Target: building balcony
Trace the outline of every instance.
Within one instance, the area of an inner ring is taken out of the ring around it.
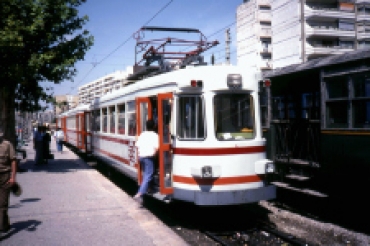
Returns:
[[[257,29],[256,35],[262,38],[271,38],[272,33],[271,28],[272,27],[261,27]]]
[[[272,60],[270,59],[264,59],[260,61],[259,60],[258,64],[261,70],[262,69],[271,69],[273,68],[272,64]]]
[[[349,52],[354,50],[354,47],[352,46],[331,46],[315,45],[311,45],[307,43],[306,44],[306,55],[309,56],[316,56],[335,55],[344,54],[345,52]]]
[[[270,2],[272,1],[268,0],[258,0],[257,3],[259,6],[269,6],[272,4]]]
[[[261,11],[257,13],[257,17],[256,15],[258,21],[267,22],[271,22],[271,12],[269,11],[267,12]]]
[[[356,21],[358,22],[365,21],[370,21],[370,13],[364,13],[358,12],[357,15]]]
[[[352,10],[342,10],[336,7],[328,7],[324,5],[316,4],[314,5],[305,5],[305,10],[304,8],[305,16],[308,18],[313,19],[311,18],[318,19],[354,19],[355,17],[355,13],[354,9]]]
[[[355,32],[354,30],[352,31],[340,29],[335,27],[327,26],[314,26],[314,27],[307,25],[305,25],[306,32],[306,36],[310,37],[313,36],[332,37],[355,37]]]
[[[356,0],[356,4],[370,4],[370,0]]]
[[[358,31],[357,34],[357,38],[358,40],[363,39],[370,39],[370,31]]]

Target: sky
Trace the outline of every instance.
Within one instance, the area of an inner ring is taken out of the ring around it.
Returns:
[[[126,70],[126,66],[133,66],[135,62],[135,49],[136,41],[132,35],[143,26],[153,26],[187,28],[194,28],[198,29],[206,36],[208,41],[218,40],[220,44],[203,53],[206,62],[210,62],[210,56],[214,53],[217,64],[225,61],[225,30],[230,27],[231,39],[230,51],[231,53],[231,64],[236,64],[236,38],[235,34],[236,26],[236,11],[238,6],[243,3],[243,0],[103,0],[88,0],[78,8],[81,16],[86,15],[89,17],[89,21],[85,24],[84,29],[88,30],[94,38],[94,44],[87,52],[84,60],[77,62],[75,65],[77,73],[73,81],[65,81],[58,85],[51,84],[54,90],[54,95],[77,95],[79,87],[116,71],[121,70]],[[173,36],[173,34],[163,33],[157,33],[164,38]],[[151,39],[150,33],[144,38]],[[194,40],[194,36],[190,36],[190,40]]]

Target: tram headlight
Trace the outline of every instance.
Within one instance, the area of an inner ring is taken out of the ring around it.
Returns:
[[[274,173],[275,171],[275,164],[272,162],[268,162],[267,164],[266,162],[265,171],[267,173]]]
[[[239,74],[228,74],[227,77],[227,85],[229,88],[238,89],[242,88],[242,76]]]
[[[202,176],[203,178],[207,178],[212,177],[212,167],[210,166],[205,166],[201,168],[202,172]]]

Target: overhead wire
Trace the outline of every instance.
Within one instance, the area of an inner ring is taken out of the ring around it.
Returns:
[[[131,34],[129,37],[116,48],[104,57],[99,61],[94,64],[93,65],[93,66],[85,75],[80,81],[76,83],[74,87],[72,88],[68,94],[70,94],[80,83],[84,81],[89,74],[95,69],[95,67],[99,65],[113,54],[119,49],[123,46],[129,41],[131,40],[132,36]],[[166,4],[159,10],[147,21],[142,25],[145,26],[148,24],[163,11],[175,0],[171,0]]]

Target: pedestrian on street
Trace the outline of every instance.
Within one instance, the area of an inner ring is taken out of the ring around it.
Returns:
[[[57,149],[58,152],[62,153],[64,137],[64,134],[62,130],[58,127],[56,131],[55,132],[54,137],[56,141]]]
[[[50,129],[49,131],[48,127],[44,126],[43,129],[44,129],[43,144],[43,155],[44,163],[48,164],[48,160],[50,157],[50,146],[51,138]]]
[[[148,120],[146,123],[146,130],[141,133],[136,143],[136,146],[138,150],[138,154],[140,165],[143,175],[142,182],[137,193],[133,198],[140,203],[144,202],[143,201],[143,196],[148,190],[149,185],[153,178],[154,170],[154,158],[158,150],[159,146],[159,140],[158,133],[154,132],[155,124],[153,120]]]
[[[43,130],[43,128],[40,124],[40,126],[38,126],[37,130],[34,134],[33,141],[33,147],[36,153],[35,158],[35,165],[41,165],[43,164],[44,152],[44,136],[45,134]]]
[[[12,186],[16,185],[16,177],[17,167],[15,151],[13,145],[8,141],[3,138],[3,133],[0,129],[0,234],[9,231],[10,227],[10,223],[8,213],[9,199],[10,193]]]

